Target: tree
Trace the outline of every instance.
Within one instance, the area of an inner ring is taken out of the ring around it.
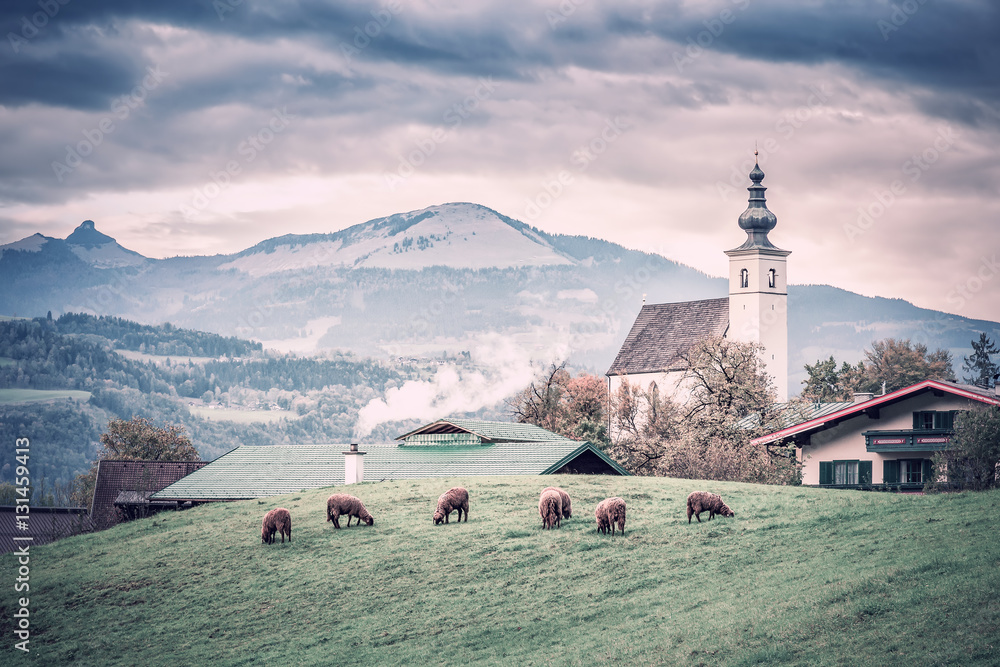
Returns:
[[[667,445],[677,437],[677,426],[680,422],[677,405],[667,396],[663,396],[654,381],[645,390],[637,384],[631,384],[626,376],[612,398],[612,415],[615,436],[608,453],[632,473],[646,475],[662,474],[663,459],[668,455]]]
[[[1000,408],[987,405],[979,405],[957,416],[954,435],[947,449],[937,452],[932,459],[933,473],[928,488],[935,488],[945,484],[954,484],[969,490],[986,490],[1000,486],[997,476],[1000,471]],[[946,477],[947,481],[942,481],[941,477]]]
[[[951,353],[941,348],[931,353],[926,345],[893,338],[886,338],[872,343],[871,349],[865,351],[865,359],[853,366],[845,361],[837,370],[837,361],[831,356],[827,361],[819,361],[814,365],[804,365],[809,376],[802,392],[802,398],[811,401],[846,401],[851,399],[854,392],[880,393],[884,389],[889,392],[929,379],[955,381]]]
[[[963,371],[972,374],[963,378],[965,382],[983,387],[992,388],[998,373],[1000,373],[1000,366],[992,362],[991,355],[1000,353],[1000,350],[983,331],[980,335],[979,341],[971,341],[973,354],[963,358]]]
[[[870,352],[866,350],[864,388],[859,391],[879,392],[884,382],[886,393],[929,379],[954,381],[955,377],[953,371],[951,352],[941,349],[929,353],[927,346],[919,343],[913,344],[909,339],[903,340],[888,338],[873,343]]]
[[[182,427],[168,425],[164,428],[155,427],[149,420],[134,415],[131,420],[115,419],[110,420],[106,432],[99,437],[103,448],[98,455],[98,459],[119,460],[197,461],[201,460],[199,454],[184,432]]]
[[[687,368],[680,385],[688,395],[681,403],[662,396],[654,382],[646,390],[625,380],[615,395],[612,408],[616,434],[611,453],[635,474],[774,483],[794,483],[798,478],[799,465],[786,448],[774,451],[752,444],[752,438],[777,429],[778,421],[773,383],[760,360],[761,346],[714,337],[694,346],[683,355]]]
[[[531,423],[569,438],[588,441],[600,447],[606,447],[609,443],[606,423],[607,387],[601,378],[584,373],[574,377],[566,370],[566,362],[559,364],[554,363],[528,386],[507,402],[513,417],[518,423]]]

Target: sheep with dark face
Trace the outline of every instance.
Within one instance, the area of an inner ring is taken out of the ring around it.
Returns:
[[[624,500],[619,497],[610,497],[600,502],[595,510],[595,516],[599,533],[607,534],[608,530],[614,535],[615,525],[617,525],[622,535],[624,535],[626,516],[626,505]]]
[[[717,514],[726,517],[735,517],[734,513],[722,500],[720,495],[704,491],[695,491],[688,495],[687,500],[687,517],[690,524],[692,515],[700,522],[700,512],[709,511],[709,521]]]
[[[561,526],[562,508],[562,498],[556,489],[550,488],[544,490],[541,494],[539,504],[539,512],[541,516],[543,529],[549,529]]]
[[[559,493],[562,503],[562,517],[567,519],[571,517],[571,500],[569,494],[559,487],[550,487],[543,489],[542,493],[549,490],[553,490]]]
[[[336,530],[341,527],[339,523],[339,516],[344,515],[348,516],[347,526],[350,526],[351,518],[355,517],[359,526],[362,520],[371,527],[374,523],[374,519],[371,514],[367,511],[361,500],[354,496],[347,494],[339,493],[329,496],[327,503],[327,521],[332,521]]]
[[[433,516],[434,525],[438,525],[442,522],[449,523],[450,512],[458,510],[458,518],[457,522],[461,522],[463,511],[465,515],[465,521],[467,522],[469,510],[469,496],[467,490],[461,487],[453,487],[439,497],[437,506]]]
[[[275,533],[280,532],[283,544],[286,534],[290,544],[291,540],[291,521],[290,512],[285,508],[278,507],[266,513],[262,522],[262,531],[261,536],[263,544],[273,544],[275,541]]]

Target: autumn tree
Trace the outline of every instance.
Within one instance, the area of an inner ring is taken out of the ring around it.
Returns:
[[[614,437],[608,453],[630,471],[636,474],[649,475],[659,475],[668,454],[668,444],[675,440],[680,419],[677,406],[668,396],[664,396],[654,381],[644,388],[637,383],[632,383],[625,376],[612,398],[612,417]]]
[[[826,361],[819,360],[815,365],[804,365],[808,375],[802,394],[803,399],[817,402],[850,400],[855,392],[881,393],[883,387],[887,393],[927,379],[954,381],[951,353],[943,349],[929,351],[926,345],[905,340],[887,338],[872,343],[871,349],[865,351],[865,358],[855,366],[845,362],[838,369],[836,360],[832,356]]]
[[[89,472],[76,477],[72,494],[74,502],[81,506],[89,506],[94,491],[99,461],[108,460],[197,461],[201,460],[197,451],[181,427],[170,425],[162,428],[154,426],[149,420],[135,415],[131,420],[111,419],[105,432],[100,437],[101,446]]]
[[[985,333],[981,333],[978,341],[971,341],[973,354],[963,358],[963,371],[971,374],[963,378],[965,382],[983,387],[992,388],[1000,370],[1000,366],[992,362],[991,355],[1000,353],[1000,349],[994,343]]]
[[[787,449],[772,450],[752,444],[751,439],[779,427],[773,382],[760,361],[761,346],[712,337],[693,347],[682,356],[688,368],[680,382],[680,401],[661,396],[655,383],[646,388],[625,381],[616,393],[613,403],[614,440],[611,451],[633,473],[678,477],[780,483],[796,482],[799,466]]]
[[[602,448],[609,443],[606,422],[607,389],[603,379],[582,372],[574,378],[566,368],[566,362],[558,364],[553,363],[524,389],[507,402],[513,418],[520,423],[531,423],[571,439],[586,440]]]

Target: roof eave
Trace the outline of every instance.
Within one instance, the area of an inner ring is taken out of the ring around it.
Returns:
[[[545,475],[552,474],[573,460],[586,451],[591,451],[618,472],[621,476],[632,476],[629,472],[599,449],[595,447],[589,442],[583,442],[583,444],[543,471],[538,474]]]

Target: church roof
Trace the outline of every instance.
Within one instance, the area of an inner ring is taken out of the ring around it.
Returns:
[[[606,375],[622,375],[679,370],[684,367],[680,358],[689,348],[708,337],[722,337],[729,326],[729,298],[719,298],[685,302],[644,305],[638,315],[623,345]]]

